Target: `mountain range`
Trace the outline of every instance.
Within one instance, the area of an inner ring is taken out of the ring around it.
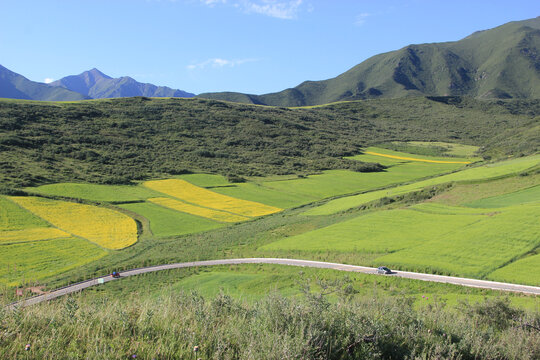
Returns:
[[[373,56],[335,78],[319,81],[306,81],[295,87],[274,93],[259,95],[230,92],[204,93],[197,97],[244,103],[277,106],[303,106],[318,105],[341,101],[414,96],[468,96],[482,99],[499,98],[540,98],[540,16],[532,19],[511,22],[489,30],[479,31],[459,41],[426,44],[410,45],[398,50]],[[192,97],[196,95],[180,90],[139,82],[129,77],[111,78],[95,68],[77,75],[68,76],[49,84],[34,82],[5,68],[0,65],[0,97],[39,100],[75,100],[140,96],[151,97]]]
[[[62,87],[69,90],[74,91],[95,99],[106,98],[131,97],[135,96],[156,97],[193,97],[195,94],[162,86],[158,86],[147,83],[140,83],[130,77],[126,76],[118,78],[111,78],[95,68],[77,75],[68,76],[56,81],[50,83],[51,86]]]
[[[0,65],[0,97],[4,98],[8,98],[32,100],[65,101],[71,101],[89,99],[87,96],[61,87],[55,87],[42,83],[32,81]]]
[[[0,97],[7,98],[52,101],[71,101],[89,99],[111,98],[141,96],[150,97],[193,97],[195,94],[162,86],[138,82],[130,77],[113,78],[94,68],[77,75],[68,76],[54,82],[47,84],[32,81],[0,65]]]
[[[260,95],[226,92],[200,94],[198,97],[237,102],[279,106],[295,106],[318,105],[339,101],[426,95],[444,96],[449,95],[471,96],[477,98],[540,98],[540,16],[529,20],[511,22],[489,30],[479,31],[459,41],[416,45],[410,45],[398,50],[373,56],[342,74],[334,78],[321,81],[307,81],[295,87],[275,93]]]

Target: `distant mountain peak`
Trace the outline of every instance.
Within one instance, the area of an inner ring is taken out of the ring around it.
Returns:
[[[113,78],[105,74],[98,69],[96,68],[91,68],[93,69],[84,72],[80,75],[87,73],[95,77],[110,79],[112,79]]]
[[[28,79],[23,76],[12,71],[0,65],[0,98],[9,98],[35,100],[54,101],[66,101],[87,99],[89,97],[86,97],[80,93],[68,90],[68,89],[50,86],[39,82],[35,82]]]
[[[104,98],[127,97],[137,96],[158,97],[193,97],[194,94],[183,91],[146,83],[140,83],[128,76],[113,78],[105,74],[96,68],[94,68],[77,75],[73,75],[65,77],[50,84],[50,85],[64,88],[81,93],[95,99]]]

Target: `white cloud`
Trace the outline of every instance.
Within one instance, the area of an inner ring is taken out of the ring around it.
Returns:
[[[216,4],[221,4],[219,3],[226,4],[227,2],[227,0],[200,0],[204,5],[213,6]]]
[[[357,15],[355,23],[356,26],[360,26],[364,24],[366,22],[367,18],[371,16],[373,14],[367,13],[362,13],[358,15]]]
[[[283,19],[292,19],[296,18],[298,13],[299,9],[303,2],[303,0],[284,1],[274,0],[262,0],[260,1],[243,1],[243,7],[246,12],[251,13],[256,13],[261,14],[272,17]]]
[[[48,84],[53,82],[55,80],[51,78],[45,78],[44,81],[44,83]]]
[[[200,63],[189,65],[187,67],[188,70],[203,69],[209,67],[215,68],[230,67],[234,67],[246,63],[250,62],[259,61],[257,59],[249,58],[246,59],[230,60],[218,58],[213,58]]]
[[[299,10],[304,1],[305,0],[199,0],[203,4],[212,7],[217,4],[227,4],[240,9],[246,13],[254,13],[282,19],[293,19],[297,18]],[[312,12],[312,7],[311,7],[309,8]]]

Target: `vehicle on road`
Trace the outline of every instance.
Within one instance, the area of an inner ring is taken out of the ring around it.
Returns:
[[[389,268],[384,266],[381,266],[377,268],[377,273],[380,274],[392,274],[393,272]]]
[[[113,271],[111,275],[113,278],[118,278],[120,277],[120,273],[119,273],[115,271]]]

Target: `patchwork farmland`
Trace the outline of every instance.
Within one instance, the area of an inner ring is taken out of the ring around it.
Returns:
[[[513,263],[535,265],[535,252],[539,244],[537,182],[538,175],[515,176],[538,166],[540,158],[535,156],[484,164],[474,157],[447,157],[410,154],[373,146],[352,159],[382,162],[387,168],[383,173],[358,173],[341,170],[332,170],[304,177],[278,176],[263,178],[250,178],[247,182],[231,183],[221,176],[208,174],[187,174],[168,179],[147,181],[134,185],[102,185],[75,183],[53,184],[24,189],[33,197],[6,197],[0,199],[6,206],[1,218],[0,244],[9,245],[10,263],[29,267],[33,265],[22,245],[28,241],[30,255],[42,241],[72,241],[66,255],[74,245],[86,241],[83,252],[90,254],[72,265],[59,264],[46,273],[30,272],[23,281],[44,279],[97,260],[107,267],[130,252],[130,248],[169,246],[169,251],[156,257],[155,262],[176,252],[170,247],[178,237],[188,239],[214,239],[222,234],[221,242],[231,234],[244,229],[238,225],[245,222],[247,231],[240,241],[245,244],[242,254],[309,258],[349,262],[372,266],[387,265],[395,268],[518,282],[535,285],[540,281],[536,276],[527,276]],[[443,185],[427,204],[421,200],[395,207],[376,203],[386,198],[401,197]],[[476,189],[479,198],[474,201],[456,201],[446,205],[451,194],[471,186],[502,190],[502,193]],[[17,283],[13,265],[6,265],[2,283]],[[59,199],[78,199],[87,205]],[[490,185],[498,182],[509,184],[501,187]],[[367,204],[374,204],[364,211],[358,210]],[[202,258],[217,256],[208,251]],[[265,230],[264,222],[274,224]]]

